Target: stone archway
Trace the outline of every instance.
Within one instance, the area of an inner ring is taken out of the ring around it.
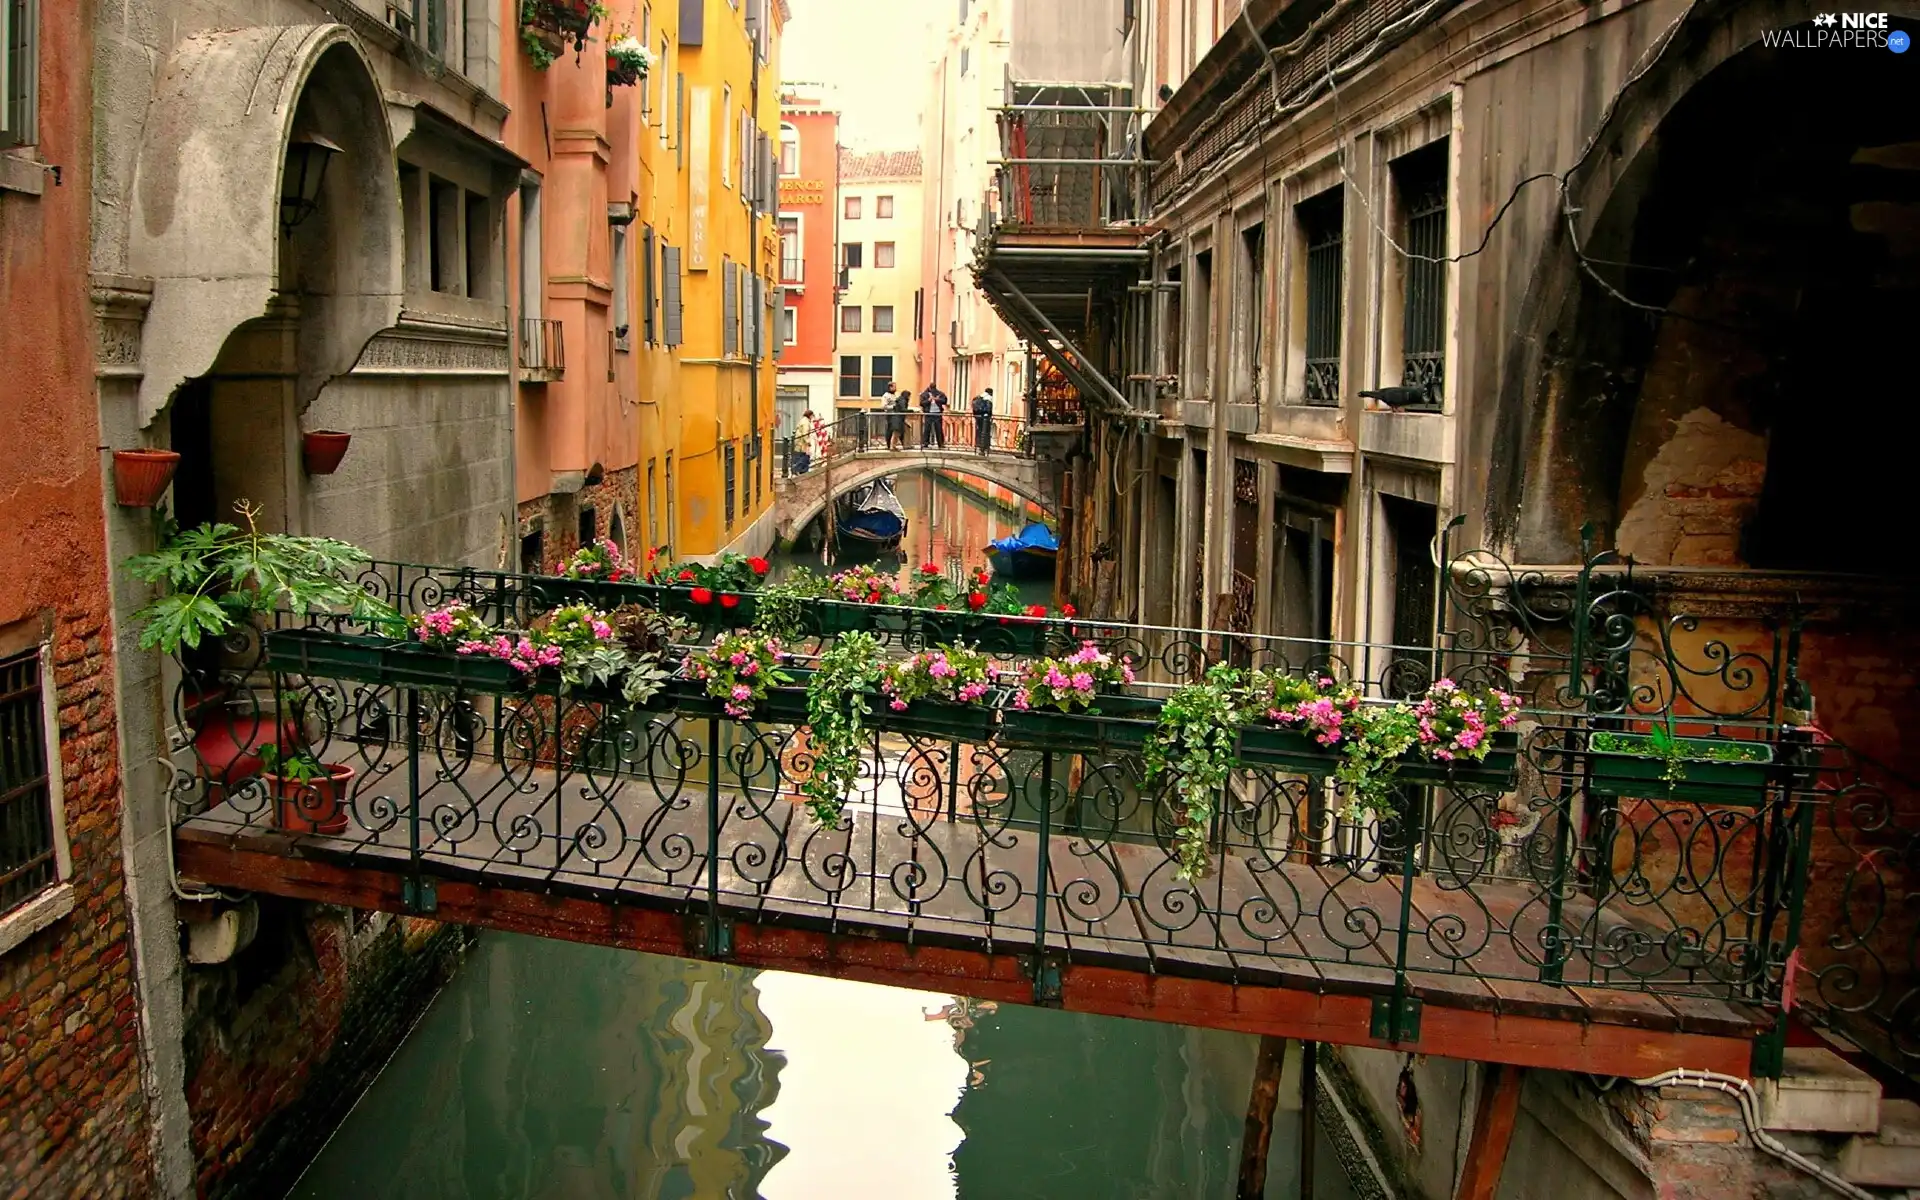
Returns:
[[[171,424],[168,443],[183,455],[175,486],[181,520],[231,520],[236,500],[256,503],[268,528],[297,530],[305,526],[299,416],[329,382],[351,370],[371,338],[399,320],[404,250],[393,142],[382,91],[361,46],[342,25],[253,28],[196,35],[178,45],[157,88],[134,177],[130,263],[154,282],[144,333],[139,419],[143,426],[165,412]],[[281,199],[291,139],[315,135],[341,148],[329,164],[316,210],[290,229],[282,224]]]
[[[296,411],[309,404],[329,380],[350,370],[370,340],[400,317],[403,243],[393,143],[382,90],[363,50],[344,25],[256,26],[200,34],[181,40],[162,72],[148,114],[134,176],[128,260],[131,272],[154,281],[143,336],[139,424],[150,424],[182,385],[213,370],[230,337],[249,322],[283,315],[287,300],[297,305],[297,320],[289,331]],[[329,167],[319,209],[288,237],[283,235],[279,211],[287,149],[296,133],[322,136],[342,149]]]
[[[1647,560],[1695,565],[1759,565],[1747,526],[1759,515],[1759,493],[1808,472],[1771,461],[1804,436],[1790,433],[1797,411],[1826,408],[1813,393],[1878,379],[1846,355],[1829,355],[1824,370],[1809,370],[1807,327],[1791,296],[1828,266],[1857,254],[1863,241],[1882,238],[1883,261],[1911,262],[1892,211],[1911,186],[1860,189],[1853,157],[1874,147],[1895,148],[1920,136],[1899,88],[1912,74],[1900,56],[1767,48],[1761,35],[1807,22],[1804,4],[1705,5],[1678,29],[1651,69],[1624,94],[1563,196],[1587,263],[1576,258],[1566,219],[1551,223],[1511,337],[1497,398],[1477,431],[1493,456],[1484,511],[1489,540],[1532,562],[1572,561],[1583,522],[1594,520],[1602,538]],[[1649,499],[1670,500],[1696,528],[1676,535],[1670,520],[1650,520]]]

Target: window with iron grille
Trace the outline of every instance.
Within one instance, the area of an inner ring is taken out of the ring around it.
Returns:
[[[52,805],[54,801],[43,691],[43,660],[38,648],[0,660],[0,913],[8,912],[59,879]]]
[[[1343,188],[1336,187],[1297,206],[1296,210],[1306,254],[1304,349],[1306,403],[1333,407],[1339,403],[1343,280]]]
[[[737,464],[736,446],[730,441],[724,446],[724,477],[723,481],[725,526],[730,529],[734,523],[736,508],[736,497],[735,488]]]
[[[1425,387],[1430,403],[1441,403],[1444,381],[1444,349],[1447,269],[1446,256],[1448,209],[1447,182],[1447,143],[1444,139],[1397,160],[1392,167],[1403,217],[1402,244],[1408,255],[1403,259],[1402,322],[1403,387]]]

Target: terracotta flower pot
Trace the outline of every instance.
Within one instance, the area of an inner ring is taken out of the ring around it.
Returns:
[[[180,461],[180,454],[170,450],[117,450],[112,453],[117,504],[122,506],[146,508],[154,505],[171,482]]]
[[[303,456],[307,472],[311,475],[330,475],[337,470],[348,448],[352,435],[344,432],[325,430],[307,432],[303,434]]]
[[[328,774],[303,782],[268,773],[262,773],[275,796],[275,824],[279,830],[294,833],[336,835],[346,831],[349,813],[345,801],[357,771],[347,764],[327,764]]]

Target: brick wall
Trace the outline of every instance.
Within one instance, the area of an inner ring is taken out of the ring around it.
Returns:
[[[187,968],[187,1093],[200,1195],[212,1197],[279,1194],[292,1184],[407,1034],[420,1012],[454,969],[470,938],[467,930],[430,922],[264,898],[256,941],[227,965]]]
[[[542,531],[541,572],[548,572],[580,548],[578,521],[581,510],[591,506],[595,512],[595,539],[610,537],[616,510],[621,514],[627,554],[634,559],[643,558],[648,545],[647,515],[639,499],[637,467],[608,472],[601,481],[570,495],[549,495],[517,505],[519,535],[524,538],[537,527]],[[517,557],[508,569],[519,569]],[[662,539],[667,538],[663,517]]]
[[[1820,1183],[1753,1146],[1734,1098],[1717,1090],[1681,1087],[1644,1089],[1627,1087],[1608,1094],[1646,1151],[1657,1200],[1809,1200],[1833,1194]],[[1789,1137],[1792,1148],[1817,1162],[1825,1159],[1830,1170],[1833,1146],[1811,1136]]]
[[[96,608],[59,614],[53,636],[61,772],[75,903],[70,913],[0,957],[0,1155],[0,1198],[141,1196],[148,1193],[148,1136],[139,1049],[140,1031],[120,855],[119,778],[110,687],[111,662],[103,633],[104,597],[94,597]]]

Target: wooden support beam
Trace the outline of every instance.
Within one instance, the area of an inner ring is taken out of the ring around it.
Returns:
[[[1237,1200],[1261,1200],[1265,1192],[1267,1168],[1274,1117],[1288,1040],[1264,1034],[1260,1040],[1243,1132],[1242,1153],[1237,1192]]]
[[[1061,1008],[1072,1011],[1326,1043],[1633,1078],[1685,1066],[1745,1077],[1751,1064],[1751,1034],[1668,1031],[1427,1004],[1416,1042],[1393,1045],[1372,1035],[1372,994],[1238,983],[1225,979],[1150,972],[1069,958],[1062,973]],[[748,966],[1031,1005],[1035,991],[1016,954],[930,934],[909,945],[903,929],[859,928],[852,910],[840,910],[833,928],[796,923],[756,924],[749,914],[738,914],[729,961]],[[702,957],[700,941],[688,935],[688,921],[706,910],[681,891],[671,901],[630,889],[591,895],[559,884],[450,873],[435,875],[436,920],[680,957]],[[399,869],[302,856],[284,834],[232,837],[188,829],[176,834],[176,864],[181,878],[212,886],[380,911],[408,912]]]
[[[1508,1151],[1517,1115],[1524,1077],[1523,1068],[1497,1063],[1487,1063],[1484,1069],[1466,1160],[1456,1193],[1456,1200],[1494,1200]]]

